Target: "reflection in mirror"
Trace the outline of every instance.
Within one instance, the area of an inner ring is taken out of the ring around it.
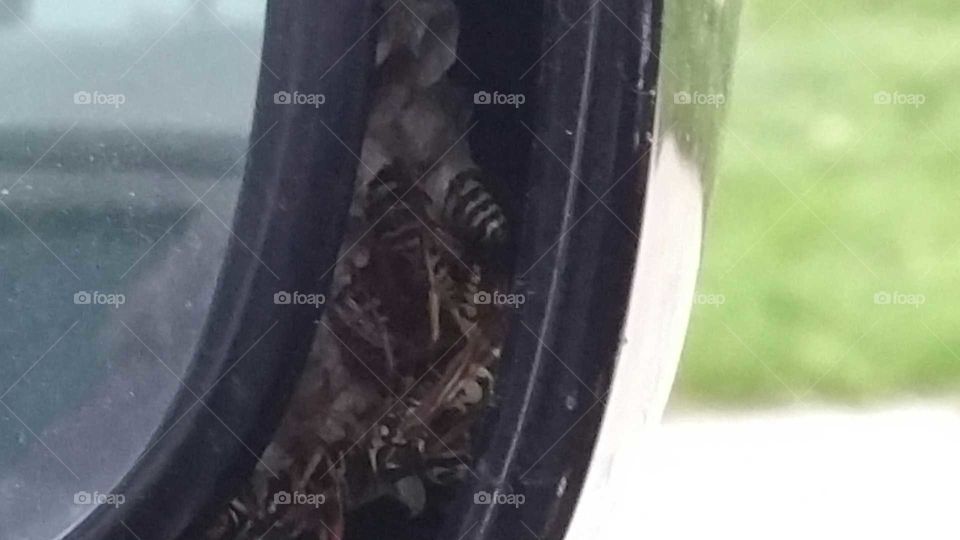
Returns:
[[[200,335],[230,231],[247,146],[258,74],[264,0],[174,1],[161,4],[140,0],[123,2],[32,0],[4,0],[0,5],[0,211],[0,517],[4,538],[56,538],[100,504],[123,504],[124,496],[112,490],[146,448],[182,379]]]

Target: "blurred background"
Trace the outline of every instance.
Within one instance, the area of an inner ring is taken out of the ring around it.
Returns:
[[[954,3],[939,0],[891,1],[760,0],[745,3],[717,183],[710,211],[699,291],[676,394],[676,402],[712,406],[782,405],[813,401],[859,405],[914,396],[945,397],[960,386],[959,283],[960,227],[958,172],[960,168],[960,93],[960,16]]]
[[[960,14],[954,2],[939,0],[894,1],[756,0],[744,3],[737,59],[734,67],[717,182],[710,209],[698,295],[675,391],[651,461],[650,481],[657,484],[654,497],[640,501],[659,538],[958,538],[960,529],[946,503],[960,479],[956,458],[960,445],[960,309],[960,233],[958,173],[960,169]]]

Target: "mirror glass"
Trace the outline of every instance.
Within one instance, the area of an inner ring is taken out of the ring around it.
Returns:
[[[56,538],[100,505],[122,505],[126,498],[114,488],[148,446],[175,393],[184,389],[182,380],[200,336],[226,246],[231,237],[232,216],[244,167],[258,77],[266,0],[175,0],[159,3],[142,0],[0,0],[0,233],[0,521],[5,539]]]

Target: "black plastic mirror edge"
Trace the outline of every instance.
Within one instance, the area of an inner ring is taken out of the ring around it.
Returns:
[[[542,539],[563,539],[588,468],[605,405],[604,400],[618,353],[639,238],[642,209],[654,123],[662,0],[545,1],[543,58],[534,102],[538,105],[535,140],[529,170],[529,185],[514,286],[527,300],[513,319],[498,386],[497,420],[483,437],[485,449],[469,485],[462,489],[441,539],[486,540],[523,537],[531,533]],[[523,505],[483,504],[482,492],[523,496]],[[582,19],[571,27],[572,19],[583,13]]]

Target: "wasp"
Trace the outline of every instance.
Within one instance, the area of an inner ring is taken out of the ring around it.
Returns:
[[[504,308],[481,299],[508,286],[503,253],[509,237],[508,218],[490,189],[491,179],[474,161],[463,135],[470,108],[445,78],[459,29],[454,6],[449,0],[415,0],[406,9],[396,8],[383,17],[377,56],[380,74],[361,155],[350,219],[323,317],[318,321],[310,356],[278,431],[241,491],[219,510],[205,534],[210,539],[270,538],[328,540],[344,538],[347,513],[381,497],[393,497],[416,514],[424,508],[426,486],[459,482],[472,465],[472,427],[490,403],[504,337]]]
[[[208,538],[257,538],[268,531],[277,538],[342,538],[345,512],[381,496],[392,496],[407,504],[414,513],[422,509],[422,482],[445,484],[463,479],[471,460],[470,430],[493,390],[494,372],[502,344],[502,314],[498,306],[476,302],[481,289],[500,286],[503,276],[491,275],[483,262],[506,238],[506,218],[485,187],[478,169],[465,170],[451,179],[442,200],[436,201],[417,185],[410,166],[395,161],[385,166],[361,192],[362,213],[335,274],[333,300],[321,322],[308,366],[283,423],[244,494],[231,501],[209,533]]]

